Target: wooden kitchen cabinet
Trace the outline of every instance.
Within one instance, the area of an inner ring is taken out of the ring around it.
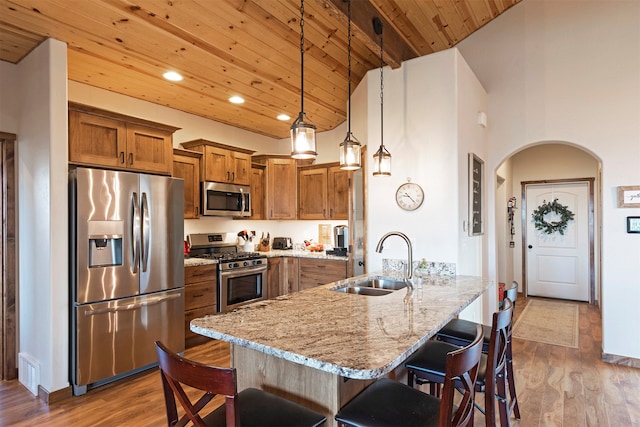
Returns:
[[[290,220],[297,219],[297,161],[285,155],[262,155],[258,156],[253,156],[254,163],[265,164],[265,196],[264,200],[265,206],[265,219],[276,220]]]
[[[195,219],[200,217],[200,180],[199,178],[201,153],[187,150],[173,149],[173,170],[172,177],[181,178],[184,180],[184,219]]]
[[[298,271],[299,259],[295,257],[273,257],[268,259],[267,282],[267,298],[274,298],[281,295],[284,295],[298,291]]]
[[[201,181],[209,181],[235,184],[240,185],[250,185],[251,177],[251,155],[256,151],[234,147],[219,143],[202,139],[180,143],[184,148],[202,153],[201,171],[200,176]]]
[[[250,193],[251,195],[251,214],[250,219],[262,220],[266,218],[265,211],[265,172],[266,166],[262,165],[254,164],[251,168]]]
[[[340,280],[347,279],[347,261],[309,258],[299,258],[298,290],[300,291],[317,286]]]
[[[171,175],[172,167],[172,152],[173,146],[172,135],[179,128],[128,116],[76,103],[69,103],[69,163],[84,166],[91,166],[167,175]]]
[[[202,335],[191,332],[190,327],[190,321],[193,319],[216,313],[217,309],[217,264],[208,264],[204,265],[184,267],[185,281],[185,347],[190,347],[211,340]]]
[[[299,213],[298,219],[343,220],[348,220],[349,206],[349,188],[351,175],[350,171],[342,170],[338,163],[332,163],[301,167],[298,172]]]

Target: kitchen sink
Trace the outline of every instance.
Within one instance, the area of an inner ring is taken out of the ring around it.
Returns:
[[[345,287],[334,289],[335,291],[340,292],[354,294],[372,296],[379,296],[388,294],[394,291],[390,290],[376,288],[356,286],[345,286]]]
[[[407,287],[407,283],[403,280],[377,278],[369,279],[364,281],[360,281],[354,284],[360,287],[364,287],[380,289],[389,290],[395,290],[402,289]]]
[[[400,289],[407,287],[407,283],[403,280],[378,278],[369,278],[362,280],[354,281],[340,287],[331,289],[337,292],[371,296],[377,296],[386,295]]]

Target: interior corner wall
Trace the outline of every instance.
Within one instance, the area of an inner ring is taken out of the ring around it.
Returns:
[[[640,246],[636,235],[626,233],[626,216],[640,216],[640,208],[617,208],[617,186],[640,185],[640,78],[640,2],[595,0],[584,2],[561,2],[553,0],[522,1],[461,42],[457,46],[489,94],[489,149],[486,169],[493,171],[506,159],[523,148],[542,141],[564,141],[581,147],[600,160],[602,171],[601,229],[602,241],[601,253],[603,353],[640,360],[640,339],[629,339],[628,325],[640,324],[640,310],[636,307],[640,296],[640,271],[635,267],[640,259]]]
[[[69,345],[68,237],[67,178],[68,139],[67,134],[67,69],[66,44],[49,38],[40,45],[18,64],[18,130],[18,208],[20,212],[18,223],[19,255],[19,351],[32,357],[40,366],[39,385],[48,393],[68,387]]]

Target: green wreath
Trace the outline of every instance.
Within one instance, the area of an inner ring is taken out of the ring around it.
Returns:
[[[547,234],[552,234],[557,231],[563,236],[569,221],[574,219],[574,214],[567,207],[559,203],[557,198],[550,202],[543,200],[543,204],[533,211],[532,216],[535,228],[542,231]],[[552,212],[560,216],[560,220],[555,222],[548,222],[544,219],[545,215]]]

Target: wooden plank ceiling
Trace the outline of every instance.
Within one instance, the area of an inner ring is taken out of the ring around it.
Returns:
[[[0,0],[0,60],[17,63],[46,38],[54,38],[68,43],[68,73],[69,79],[198,115],[275,138],[287,138],[290,125],[300,111],[300,0]],[[375,16],[383,22],[384,64],[397,68],[406,60],[450,48],[521,0],[351,0],[352,27],[351,60],[352,90],[356,87],[367,71],[380,66],[380,41],[371,24]],[[322,131],[333,129],[346,119],[348,82],[347,53],[347,0],[306,0],[304,4],[304,108],[308,119]],[[176,70],[184,76],[183,81],[174,84],[163,79],[162,74],[168,70]],[[247,100],[243,105],[230,104],[228,98],[238,94]],[[288,114],[292,120],[278,121],[276,116],[282,113]]]

